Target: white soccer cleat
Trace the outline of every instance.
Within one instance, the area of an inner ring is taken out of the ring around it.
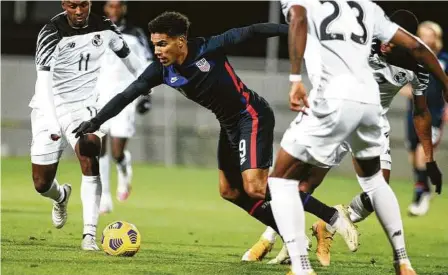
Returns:
[[[338,205],[333,208],[336,208],[339,214],[338,219],[333,226],[338,234],[343,238],[347,245],[350,251],[354,252],[357,251],[359,245],[358,238],[359,234],[355,226],[350,219],[349,214],[347,208],[342,205]]]
[[[131,182],[133,174],[133,172],[131,164],[131,157],[130,152],[126,151],[124,152],[125,156],[126,161],[127,159],[126,167],[123,171],[119,165],[117,165],[118,177],[117,196],[118,201],[124,201],[129,197],[131,190]]]
[[[54,226],[58,229],[62,228],[65,224],[67,220],[68,215],[67,214],[67,206],[71,193],[71,185],[69,184],[64,184],[62,187],[65,193],[65,197],[63,202],[59,203],[55,202],[53,203],[52,216],[52,221]]]
[[[99,249],[96,243],[95,238],[91,235],[88,234],[83,238],[81,246],[82,250],[87,251],[98,251]]]
[[[276,257],[268,262],[267,264],[291,264],[291,261],[288,253],[287,248],[285,244],[283,244],[282,248]]]
[[[112,199],[110,193],[106,194],[102,194],[101,196],[100,207],[100,214],[104,214],[111,213],[113,210],[113,204]]]
[[[409,214],[413,216],[422,216],[426,214],[429,210],[430,203],[431,197],[431,193],[429,192],[423,192],[425,193],[421,194],[420,200],[421,201],[412,203],[408,208]]]

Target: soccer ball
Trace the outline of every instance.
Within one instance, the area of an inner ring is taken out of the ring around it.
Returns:
[[[116,256],[124,256],[131,257],[135,255],[138,251],[140,247],[141,241],[141,236],[136,226],[130,223],[123,221],[116,221],[106,226],[106,227],[103,231],[102,238],[102,242],[101,240],[103,250],[109,255]]]

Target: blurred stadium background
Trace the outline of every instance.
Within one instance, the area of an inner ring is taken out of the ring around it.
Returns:
[[[1,1],[2,40],[1,45],[1,156],[28,156],[31,139],[29,101],[33,95],[36,75],[33,60],[37,34],[42,26],[52,17],[61,11],[60,1]],[[134,160],[168,165],[197,166],[216,167],[216,149],[219,126],[211,113],[184,98],[180,93],[165,87],[156,88],[153,99],[153,109],[149,114],[137,117],[137,134],[130,142],[129,146]],[[276,22],[284,22],[279,2],[255,1],[222,2],[158,1],[129,1],[128,6],[128,21],[146,30],[146,23],[164,10],[175,10],[186,14],[192,22],[190,36],[207,36],[217,34],[231,28],[267,21]],[[287,104],[288,82],[287,77],[289,66],[287,58],[287,43],[286,38],[267,40],[254,40],[230,51],[230,59],[242,79],[252,89],[266,98],[273,107],[276,115],[276,147],[289,123],[295,114],[289,111]],[[405,147],[405,119],[406,98],[397,95],[390,113],[394,176],[411,179],[411,168],[408,162]],[[448,31],[448,2],[436,2],[424,1],[414,2],[392,1],[377,2],[389,14],[398,9],[408,9],[415,13],[420,21],[431,20],[440,24],[445,33]],[[436,156],[441,168],[448,166],[448,131],[445,126],[444,136],[440,149]],[[352,174],[351,162],[347,160],[339,169],[335,169],[334,173]],[[94,1],[92,11],[101,15],[104,2]],[[71,148],[65,151],[65,157],[72,157]],[[448,35],[444,35],[444,44],[448,46]]]

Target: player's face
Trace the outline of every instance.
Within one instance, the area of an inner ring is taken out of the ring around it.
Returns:
[[[89,1],[63,1],[62,4],[63,9],[67,12],[67,16],[69,21],[72,26],[77,27],[81,27],[85,25],[88,17],[90,13],[91,2]]]
[[[105,4],[104,8],[104,12],[107,17],[108,18],[114,23],[116,23],[124,16],[126,8],[126,6],[118,1],[109,1]]]
[[[437,48],[436,44],[437,39],[436,34],[434,31],[429,28],[425,27],[420,27],[418,30],[417,34],[420,39],[433,50],[435,51]]]
[[[176,62],[180,55],[181,55],[181,51],[184,44],[184,37],[171,37],[166,34],[158,33],[151,33],[151,41],[154,46],[154,52],[156,56],[159,60],[164,66],[168,66]]]

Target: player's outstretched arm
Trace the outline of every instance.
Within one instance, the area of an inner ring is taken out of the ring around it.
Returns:
[[[259,37],[266,38],[284,35],[288,35],[288,26],[284,24],[268,23],[258,23],[246,27],[238,28],[234,28],[216,36],[212,36],[209,40],[207,44],[207,51],[211,51],[215,50],[219,48],[224,48],[230,46],[236,45],[244,42],[255,37]]]
[[[103,123],[120,113],[123,109],[141,95],[147,94],[150,89],[161,84],[162,84],[162,73],[161,64],[158,62],[152,62],[146,69],[135,81],[122,92],[118,94],[107,103],[96,116],[89,121],[86,121],[80,124],[73,132],[78,137],[88,133],[92,133],[98,130]]]
[[[433,145],[432,141],[431,120],[431,115],[427,107],[426,98],[427,97],[423,94],[419,95],[414,95],[413,120],[416,132],[419,139],[422,145],[425,155],[426,159],[427,173],[430,179],[432,184],[436,186],[436,192],[440,194],[442,186],[442,175],[433,157]]]
[[[439,62],[434,54],[425,44],[415,37],[402,29],[398,29],[398,30],[392,38],[391,42],[395,44],[403,47],[409,50],[409,51],[416,61],[424,65],[426,69],[436,77],[444,86],[444,98],[448,103],[448,78],[445,73],[442,69]]]
[[[425,155],[426,159],[426,162],[430,162],[434,161],[433,154],[432,134],[431,129],[431,115],[427,106],[426,100],[426,96],[423,94],[419,95],[413,95],[413,120],[416,132],[424,150]]]

